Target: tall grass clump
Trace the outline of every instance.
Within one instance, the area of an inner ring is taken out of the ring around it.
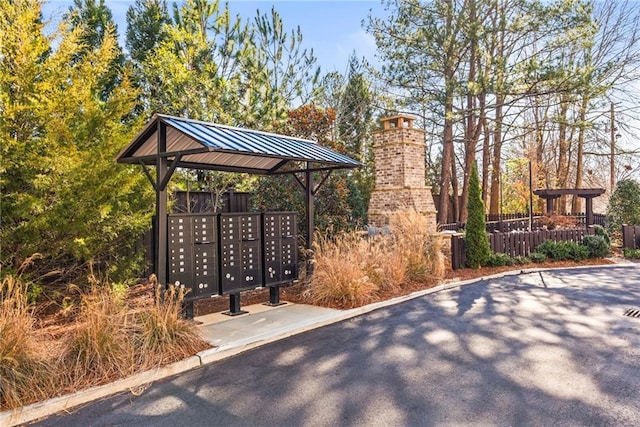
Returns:
[[[379,287],[367,273],[372,273],[376,276],[382,276],[370,262],[371,243],[363,239],[354,232],[349,232],[332,237],[320,236],[314,240],[314,273],[311,277],[309,292],[310,299],[317,304],[336,304],[343,307],[354,307],[365,304],[373,300],[378,291]]]
[[[35,320],[32,315],[32,308],[28,303],[28,285],[22,281],[20,275],[6,275],[0,283],[0,408],[15,408],[34,401],[46,396],[50,371],[49,367],[38,351],[34,339],[34,326]]]
[[[430,228],[426,218],[415,211],[407,211],[392,215],[389,227],[392,233],[366,237],[354,232],[346,233],[331,237],[319,236],[315,239],[314,273],[311,277],[307,294],[313,304],[330,305],[347,308],[359,306],[375,300],[382,295],[400,293],[409,284],[442,277],[445,271],[445,259],[442,251],[443,241],[441,237],[431,235],[426,231]]]
[[[117,378],[125,377],[135,372],[135,363],[136,353],[134,343],[135,324],[134,319],[121,297],[107,284],[94,284],[89,292],[81,296],[80,311],[60,363],[69,377],[67,381],[72,388],[77,389],[98,384]]]
[[[400,254],[407,261],[407,275],[409,281],[422,281],[430,277],[440,278],[444,276],[446,265],[446,261],[443,253],[444,239],[440,236],[428,233],[430,226],[427,217],[415,211],[407,210],[395,213],[390,216],[390,227],[392,231],[395,244],[394,250]]]
[[[137,313],[139,334],[137,345],[139,355],[153,355],[155,360],[142,360],[143,365],[164,363],[195,354],[202,349],[203,341],[193,324],[183,319],[182,308],[184,297],[187,291],[184,287],[177,287],[172,285],[167,288],[154,282],[154,299],[152,304]]]

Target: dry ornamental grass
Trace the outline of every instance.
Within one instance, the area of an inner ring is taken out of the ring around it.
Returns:
[[[180,360],[210,346],[201,338],[195,324],[182,319],[181,305],[185,294],[184,289],[170,287],[165,291],[163,286],[146,287],[146,293],[150,290],[156,294],[133,300],[128,297],[137,290],[117,291],[110,284],[94,282],[90,290],[81,294],[74,320],[63,325],[64,331],[54,337],[34,327],[33,307],[27,304],[27,285],[19,277],[8,275],[2,280],[0,288],[0,410],[10,409],[45,399],[106,383],[135,373]]]
[[[363,305],[379,299],[381,294],[402,293],[402,289],[417,282],[425,282],[443,277],[445,272],[445,258],[442,252],[443,242],[441,237],[428,233],[427,218],[414,211],[405,211],[393,215],[390,222],[391,233],[386,235],[366,236],[354,232],[346,233],[331,237],[320,236],[316,239],[314,263],[314,273],[305,294],[313,304],[325,305],[349,308]]]

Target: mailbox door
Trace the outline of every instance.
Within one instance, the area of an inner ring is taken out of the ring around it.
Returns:
[[[261,256],[261,242],[259,241],[252,241],[242,242],[242,279],[243,287],[248,288],[254,288],[262,285]]]
[[[218,279],[217,258],[216,254],[217,250],[217,245],[212,242],[207,244],[196,244],[194,254],[194,284],[192,288],[194,297],[199,297],[210,296],[218,293]]]
[[[239,221],[237,215],[220,215],[220,239],[222,243],[233,241],[240,241],[239,226]]]
[[[260,214],[244,214],[239,216],[240,235],[241,241],[259,241],[261,238]]]
[[[295,237],[297,233],[296,224],[296,217],[294,213],[280,213],[280,237],[284,238],[288,238]]]
[[[281,281],[286,282],[296,280],[298,277],[297,248],[296,239],[292,237],[282,239],[281,244],[281,249],[282,253],[281,260],[282,276]]]
[[[281,280],[281,239],[265,239],[264,252],[265,286],[272,283],[279,283]]]
[[[280,221],[280,214],[274,213],[264,213],[264,225],[263,223],[264,230],[264,236],[265,240],[269,239],[273,239],[280,238],[281,234]]]

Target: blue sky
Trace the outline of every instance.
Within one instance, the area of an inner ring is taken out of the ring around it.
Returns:
[[[313,49],[323,73],[333,71],[345,73],[347,69],[347,61],[351,52],[355,51],[358,57],[363,57],[375,64],[375,44],[372,36],[366,33],[362,27],[361,22],[368,17],[370,9],[375,17],[384,14],[380,0],[257,0],[230,0],[229,5],[233,14],[239,14],[244,20],[253,19],[257,9],[267,13],[273,5],[281,16],[285,26],[289,31],[299,25],[303,35],[303,46],[308,49]],[[126,29],[126,11],[134,0],[105,0],[112,12],[124,45],[123,36]],[[43,16],[48,20],[57,21],[73,3],[73,0],[48,0],[43,9]],[[170,6],[174,1],[168,0]]]

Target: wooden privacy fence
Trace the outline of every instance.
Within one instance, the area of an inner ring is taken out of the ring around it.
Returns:
[[[636,225],[623,225],[622,227],[623,245],[623,249],[640,249],[640,226]]]
[[[595,231],[591,227],[589,230],[579,229],[540,230],[529,232],[493,233],[489,234],[489,242],[492,252],[497,253],[504,253],[512,257],[521,256],[527,256],[534,252],[538,245],[547,240],[558,241],[567,241],[580,242],[585,235],[593,235]],[[452,236],[451,245],[451,253],[452,269],[456,270],[464,267],[465,263],[465,257],[464,236]],[[638,235],[640,238],[640,230]]]
[[[486,215],[486,228],[489,233],[498,232],[523,231],[527,231],[529,227],[529,217],[525,214],[506,214],[502,215]],[[562,217],[573,218],[576,226],[586,226],[586,213],[573,214],[567,213],[556,216]],[[465,228],[465,224],[460,222],[455,223],[441,224],[437,225],[440,231],[457,231]],[[544,221],[545,215],[539,214],[534,214],[533,218],[532,229],[535,230],[543,228],[545,224]],[[593,225],[598,225],[605,226],[606,219],[606,215],[602,214],[593,214]]]

